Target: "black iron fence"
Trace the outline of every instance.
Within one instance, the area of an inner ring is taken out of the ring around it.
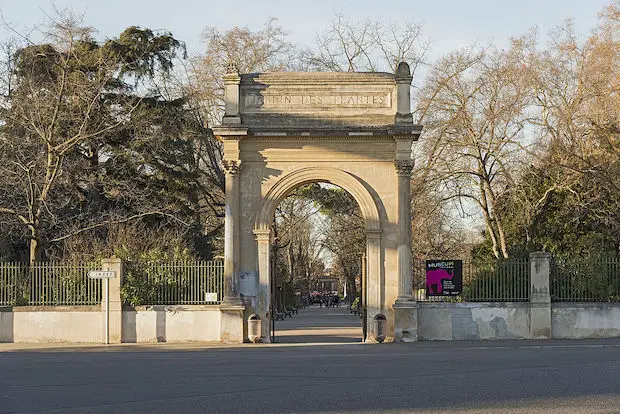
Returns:
[[[585,257],[555,258],[551,259],[550,278],[550,293],[552,301],[561,302],[620,302],[620,256],[602,256],[600,257]]]
[[[100,269],[99,262],[79,262],[75,263],[61,262],[38,262],[31,264],[15,262],[0,262],[0,306],[32,305],[41,306],[70,305],[95,305],[101,303],[101,280],[97,280],[88,278],[88,271]]]
[[[419,301],[456,302],[524,302],[529,301],[530,284],[529,271],[529,258],[515,258],[514,259],[500,260],[490,263],[476,263],[471,260],[462,260],[462,270],[463,274],[461,294],[453,296],[432,296],[428,294],[426,275],[426,261],[421,259],[414,260],[413,278],[414,298]]]
[[[125,274],[121,291],[122,299],[125,304],[136,306],[141,305],[163,305],[218,304],[222,302],[224,293],[224,261],[189,260],[185,261],[151,262],[145,261],[125,262]]]

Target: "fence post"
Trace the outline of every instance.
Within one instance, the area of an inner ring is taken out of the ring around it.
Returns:
[[[552,337],[551,316],[550,283],[550,254],[546,252],[532,252],[530,255],[530,339],[549,339]]]
[[[109,333],[109,343],[121,343],[122,333],[122,312],[121,289],[123,277],[123,264],[121,259],[113,257],[106,259],[102,259],[102,270],[113,271],[116,273],[116,277],[109,280],[109,304],[110,304],[108,325]],[[105,333],[106,319],[106,290],[102,287],[103,291],[102,296],[102,303],[101,307],[102,315],[102,329],[103,333],[102,337],[105,338]],[[105,279],[101,283],[105,285]]]

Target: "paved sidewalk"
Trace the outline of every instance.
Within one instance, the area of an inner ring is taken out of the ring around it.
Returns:
[[[562,340],[558,339],[544,340],[516,340],[444,341],[423,341],[410,343],[388,344],[374,344],[362,343],[352,335],[351,341],[331,342],[293,342],[300,337],[285,334],[277,338],[279,342],[271,344],[260,343],[256,344],[247,343],[241,344],[224,344],[209,342],[140,343],[105,344],[73,343],[0,343],[0,353],[7,352],[118,352],[201,351],[223,349],[277,348],[275,347],[292,348],[310,346],[349,348],[363,346],[393,347],[394,352],[398,352],[403,348],[410,348],[422,350],[429,350],[502,349],[516,348],[523,349],[539,349],[596,348],[620,348],[620,338],[578,339]],[[335,339],[327,334],[324,338],[310,335],[311,331],[301,331],[305,339]],[[334,338],[342,338],[339,334]],[[288,331],[296,334],[296,331]]]
[[[362,332],[361,320],[359,316],[351,313],[345,305],[339,307],[319,307],[319,305],[315,305],[302,309],[291,318],[275,322],[276,334],[276,343],[352,343],[361,342]]]

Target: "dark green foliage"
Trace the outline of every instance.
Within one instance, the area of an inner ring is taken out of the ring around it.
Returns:
[[[551,263],[550,292],[552,301],[583,301],[620,302],[620,256],[599,254],[586,257],[581,256],[558,258],[554,258]]]
[[[86,30],[67,31],[59,44],[29,44],[16,52],[13,87],[0,114],[0,163],[9,167],[0,173],[0,232],[11,237],[3,240],[0,247],[14,258],[24,257],[14,247],[31,243],[31,261],[35,250],[38,257],[61,257],[66,243],[72,239],[89,237],[106,241],[109,226],[129,224],[140,220],[154,228],[164,227],[194,233],[186,240],[209,250],[209,235],[203,236],[205,199],[219,200],[220,188],[205,181],[197,149],[213,138],[191,112],[182,96],[171,95],[165,86],[176,58],[185,52],[182,44],[169,33],[159,33],[132,26],[116,37],[101,44],[94,41]]]
[[[547,251],[558,257],[585,256],[597,255],[607,252],[613,254],[620,251],[620,194],[614,187],[590,174],[575,174],[551,163],[543,169],[531,166],[529,170],[515,187],[508,189],[499,200],[498,206],[506,220],[506,230],[511,256],[521,256],[533,251]],[[474,256],[478,259],[489,257],[490,243],[486,240],[474,249]]]

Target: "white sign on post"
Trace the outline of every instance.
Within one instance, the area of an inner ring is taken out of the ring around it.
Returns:
[[[88,277],[92,279],[110,279],[115,278],[117,272],[113,271],[89,271],[88,273]]]
[[[105,321],[105,344],[109,344],[109,322],[110,308],[109,285],[109,280],[116,277],[116,272],[114,271],[93,270],[88,272],[88,277],[91,279],[105,279],[105,295],[106,303],[105,310],[106,308]]]

